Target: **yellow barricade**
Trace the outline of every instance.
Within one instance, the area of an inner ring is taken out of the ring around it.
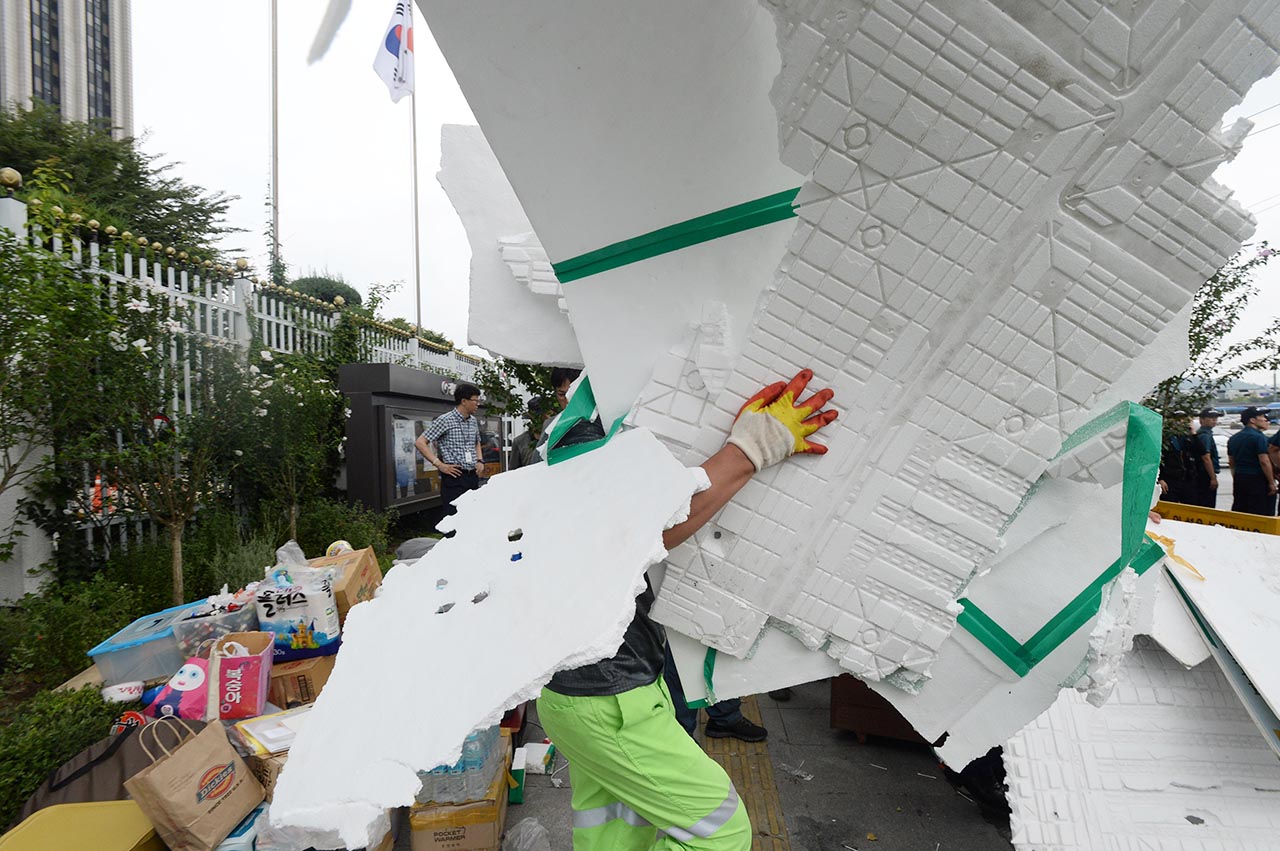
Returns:
[[[1274,535],[1280,535],[1280,518],[1234,512],[1184,504],[1161,501],[1153,508],[1162,518],[1206,525],[1220,525],[1228,528]]]

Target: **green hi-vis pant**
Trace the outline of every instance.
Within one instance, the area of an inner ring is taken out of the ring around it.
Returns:
[[[570,762],[575,851],[639,851],[643,849],[696,849],[708,851],[749,851],[753,834],[746,810],[727,775],[677,723],[668,691],[660,676],[655,683],[612,696],[570,697],[545,689],[537,701],[539,720],[552,740]]]

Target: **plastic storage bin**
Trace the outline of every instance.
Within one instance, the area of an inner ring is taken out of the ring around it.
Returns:
[[[174,635],[179,651],[187,658],[199,655],[205,641],[211,641],[233,632],[252,632],[258,630],[258,618],[254,600],[250,598],[247,605],[236,611],[201,617],[184,617],[173,622]]]
[[[112,685],[124,682],[153,680],[171,676],[188,658],[179,648],[174,635],[174,622],[204,601],[174,607],[140,618],[124,628],[88,652],[102,676],[105,685]]]

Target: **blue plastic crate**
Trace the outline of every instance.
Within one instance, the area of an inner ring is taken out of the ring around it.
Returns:
[[[136,681],[144,681],[166,678],[174,673],[186,660],[176,641],[173,624],[205,601],[200,601],[173,607],[139,618],[88,652],[107,685]]]

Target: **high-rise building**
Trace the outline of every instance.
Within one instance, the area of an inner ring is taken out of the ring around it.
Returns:
[[[100,121],[118,136],[132,135],[133,126],[130,0],[0,0],[0,99],[6,107],[16,104],[27,106],[35,99],[58,107],[65,118],[78,121]]]

